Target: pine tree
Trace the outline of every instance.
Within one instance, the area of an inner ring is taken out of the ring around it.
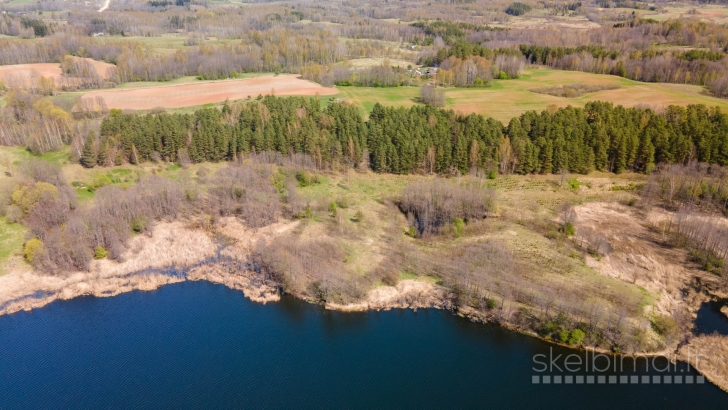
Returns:
[[[97,154],[94,146],[96,137],[94,132],[92,130],[86,138],[83,147],[82,154],[80,160],[80,164],[87,168],[93,168],[97,163]]]
[[[655,166],[654,159],[655,149],[650,137],[649,132],[643,132],[641,135],[639,147],[635,163],[638,171],[646,173],[651,173]]]
[[[100,145],[97,158],[97,164],[100,166],[104,166],[107,164],[108,160],[108,139],[104,138]]]

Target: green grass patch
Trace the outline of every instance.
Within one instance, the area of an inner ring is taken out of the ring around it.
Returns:
[[[79,201],[83,203],[86,202],[90,202],[94,197],[94,193],[88,190],[88,189],[84,187],[82,188],[76,188],[75,190]]]
[[[502,80],[494,80],[492,87],[476,88],[445,88],[447,108],[463,114],[476,113],[492,117],[506,123],[511,119],[529,110],[543,111],[550,104],[560,107],[572,106],[582,107],[589,101],[610,101],[616,105],[633,106],[640,104],[655,105],[675,105],[704,104],[710,107],[718,106],[724,111],[728,110],[728,101],[706,95],[704,87],[683,84],[645,83],[614,76],[570,71],[555,70],[544,68],[533,68],[526,71],[518,79]],[[419,95],[419,87],[406,87],[379,88],[361,87],[338,87],[341,97],[358,105],[363,115],[368,114],[377,102],[394,107],[407,107],[417,104],[416,100]],[[619,89],[599,91],[574,98],[570,98],[534,93],[529,90],[536,88],[567,85],[577,83],[591,85],[607,85],[620,87]]]
[[[8,225],[6,217],[0,217],[0,275],[8,273],[8,259],[14,254],[21,252],[26,230],[23,226],[17,223],[9,224]]]

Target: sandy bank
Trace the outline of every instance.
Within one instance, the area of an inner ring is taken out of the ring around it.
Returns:
[[[33,271],[14,270],[0,278],[0,315],[40,307],[58,299],[70,299],[81,295],[111,296],[137,289],[144,290],[153,290],[165,284],[178,282],[184,279],[168,274],[178,268],[188,267],[214,256],[217,248],[216,244],[203,232],[189,229],[181,222],[159,223],[155,228],[152,236],[139,235],[131,239],[122,263],[106,260],[93,261],[89,272],[74,272],[60,276],[55,276]]]

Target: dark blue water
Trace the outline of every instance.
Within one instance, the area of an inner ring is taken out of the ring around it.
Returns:
[[[320,307],[289,298],[268,306],[250,302],[239,292],[204,282],[190,282],[166,286],[154,292],[133,292],[110,298],[87,297],[56,302],[42,309],[0,317],[0,409],[29,408],[499,408],[604,408],[635,409],[664,408],[719,409],[728,407],[728,395],[711,384],[673,385],[562,385],[533,385],[534,354],[548,354],[552,345],[496,327],[470,323],[447,312],[432,310],[404,310],[350,314],[325,311]],[[684,364],[675,371],[695,376]],[[564,349],[554,349],[555,353],[575,353]]]
[[[720,310],[722,307],[728,305],[728,300],[722,298],[721,300],[711,301],[703,303],[697,312],[697,316],[695,322],[694,333],[699,335],[702,334],[710,334],[717,333],[723,335],[728,335],[728,318]]]

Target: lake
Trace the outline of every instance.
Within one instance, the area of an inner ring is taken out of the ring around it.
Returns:
[[[268,305],[252,303],[237,291],[205,282],[186,282],[163,287],[153,292],[131,292],[111,298],[85,297],[56,302],[37,310],[0,317],[0,368],[4,374],[0,386],[0,409],[31,408],[377,408],[588,408],[651,409],[677,408],[708,409],[728,408],[728,395],[708,382],[699,384],[696,372],[682,363],[670,370],[670,375],[690,376],[668,384],[652,384],[652,377],[665,375],[654,369],[600,373],[581,370],[573,373],[574,383],[566,384],[568,372],[551,370],[540,372],[533,356],[551,357],[585,353],[553,346],[542,341],[494,326],[472,323],[448,312],[429,309],[352,313],[333,312],[289,297]],[[578,376],[598,375],[591,384],[576,382]],[[618,376],[616,384],[609,384],[610,375]],[[563,382],[556,385],[556,376],[564,375]],[[628,377],[628,384],[620,384],[622,375]],[[606,375],[606,381],[599,383],[600,374]],[[642,376],[648,377],[650,384],[642,383]],[[549,375],[549,384],[540,376]],[[640,379],[634,385],[630,376]]]

